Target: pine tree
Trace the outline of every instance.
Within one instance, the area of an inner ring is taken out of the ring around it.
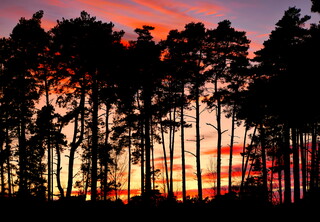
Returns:
[[[300,92],[296,90],[300,84],[298,66],[301,52],[300,48],[307,34],[307,30],[304,27],[305,22],[309,20],[310,16],[301,17],[300,12],[302,10],[295,8],[289,8],[281,19],[277,22],[275,30],[271,32],[270,39],[264,42],[264,48],[257,52],[255,60],[260,63],[259,67],[261,75],[268,76],[261,78],[262,87],[257,91],[260,91],[259,95],[263,93],[268,96],[262,96],[262,111],[265,115],[260,124],[261,129],[266,127],[273,121],[271,127],[279,126],[282,134],[283,142],[279,145],[283,156],[284,166],[284,176],[285,186],[284,197],[285,203],[291,203],[291,175],[290,160],[291,156],[290,141],[291,136],[290,132],[290,128],[295,128],[299,126],[300,122],[295,118],[300,115],[301,110],[295,106],[295,100]],[[300,188],[298,185],[299,177],[299,173],[296,156],[294,156],[294,161],[296,164],[294,168],[294,178],[296,186],[295,191],[296,202],[299,198]],[[295,149],[293,155],[299,155]],[[264,175],[264,183],[266,183],[266,179]],[[268,121],[268,116],[270,117]]]
[[[10,96],[13,112],[17,120],[15,128],[18,137],[19,157],[19,196],[22,198],[27,198],[30,194],[30,187],[28,187],[28,158],[33,154],[28,152],[27,135],[31,132],[28,132],[28,128],[32,121],[31,117],[34,113],[35,103],[39,98],[40,96],[38,88],[39,83],[38,76],[38,69],[41,62],[40,55],[42,55],[47,46],[48,40],[46,32],[41,27],[41,20],[43,16],[43,10],[35,13],[31,19],[21,18],[18,24],[14,28],[9,38],[12,57],[6,61],[5,66],[8,74],[4,77],[9,81],[7,87],[15,90],[11,90]]]
[[[146,198],[147,204],[150,204],[151,196],[152,195],[151,162],[152,134],[151,132],[154,113],[152,106],[154,105],[152,99],[161,82],[160,63],[160,57],[161,49],[159,45],[154,42],[150,31],[154,30],[154,27],[144,25],[142,28],[135,29],[135,31],[138,35],[137,41],[132,41],[129,49],[133,55],[132,59],[134,72],[138,81],[139,88],[138,99],[144,104],[138,104],[138,108],[140,109],[141,119],[140,127],[143,137],[141,137],[142,145],[141,158],[141,188],[143,196]],[[144,160],[145,162],[145,178],[143,172]],[[143,183],[144,177],[145,179],[145,183]]]
[[[195,114],[196,146],[196,155],[197,181],[198,197],[199,201],[203,201],[202,188],[202,181],[201,158],[201,148],[200,125],[200,98],[204,90],[205,77],[203,74],[205,68],[203,64],[205,56],[204,52],[205,48],[205,41],[206,31],[205,27],[203,23],[189,23],[185,25],[185,28],[182,32],[183,37],[185,42],[186,42],[185,46],[188,54],[186,60],[189,64],[190,75],[189,94],[190,92],[189,98],[195,102]]]
[[[247,57],[249,45],[250,41],[246,37],[244,32],[237,31],[231,27],[231,21],[225,20],[218,24],[216,29],[208,31],[206,51],[206,65],[210,68],[206,72],[209,77],[210,81],[214,86],[214,93],[207,100],[207,105],[211,108],[215,108],[216,112],[216,119],[217,125],[215,128],[218,134],[217,145],[217,195],[221,195],[221,150],[222,144],[221,144],[223,132],[221,122],[222,106],[227,103],[229,103],[230,115],[232,118],[232,123],[229,166],[229,192],[231,192],[232,155],[233,140],[236,109],[236,97],[239,92],[245,83],[246,69],[249,65]],[[228,86],[222,86],[223,83]]]

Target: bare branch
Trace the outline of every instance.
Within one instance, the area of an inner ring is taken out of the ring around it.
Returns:
[[[184,114],[185,117],[187,117],[191,118],[196,119],[196,117]]]
[[[222,134],[228,131],[229,130],[225,130],[220,133]]]
[[[195,154],[189,151],[185,150],[185,152],[190,154],[194,156],[195,157],[197,157]]]
[[[211,126],[218,131],[218,128],[212,124],[210,123],[206,123],[206,125]]]

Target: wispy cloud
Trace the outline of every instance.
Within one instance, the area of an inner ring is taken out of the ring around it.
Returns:
[[[200,1],[174,1],[166,0],[162,1],[148,0],[120,0],[116,2],[107,0],[77,0],[77,2],[85,8],[95,12],[100,18],[109,19],[113,22],[125,28],[127,32],[132,32],[134,29],[143,25],[150,25],[155,27],[153,34],[156,40],[165,39],[170,30],[175,28],[182,29],[184,25],[192,21],[200,21],[199,16],[220,16],[226,8],[213,4]],[[58,5],[59,0],[51,0],[54,4]],[[212,25],[210,22],[204,22]]]
[[[237,144],[233,146],[233,153],[236,155],[241,154],[239,153],[243,151],[243,145],[241,144]],[[216,149],[209,149],[204,151],[203,150],[202,155],[216,155],[217,151]],[[230,146],[223,146],[221,149],[221,154],[224,155],[229,155],[230,153]]]

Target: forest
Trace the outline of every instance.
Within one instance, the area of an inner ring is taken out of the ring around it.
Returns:
[[[201,22],[189,22],[182,30],[172,29],[165,40],[155,42],[151,32],[157,28],[147,25],[134,29],[138,39],[127,41],[123,39],[124,31],[116,30],[113,23],[100,21],[83,10],[78,18],[69,19],[61,18],[51,30],[45,31],[40,24],[45,12],[39,10],[29,19],[22,17],[9,36],[0,39],[0,203],[22,201],[29,203],[104,203],[108,207],[141,206],[201,206],[216,207],[237,204],[241,206],[286,206],[294,204],[319,204],[320,192],[320,114],[317,103],[320,78],[318,68],[320,45],[320,24],[305,25],[312,17],[300,14],[301,10],[295,7],[289,7],[277,23],[260,50],[254,53],[254,58],[248,58],[250,43],[245,31],[236,30],[229,20],[223,20],[213,29],[209,29]],[[217,134],[217,142],[211,146],[216,152],[214,167],[214,196],[208,197],[203,194],[200,119],[203,106],[213,114],[209,124]],[[194,131],[194,137],[197,195],[189,196],[186,185],[186,158],[187,153],[185,133],[187,129]],[[240,181],[235,184],[232,176],[235,140],[237,136],[244,138],[242,142]],[[122,185],[119,160],[125,153],[127,157],[126,179],[127,199],[123,200],[113,196]],[[181,163],[181,198],[175,195],[173,172],[173,161],[178,145],[180,152],[177,162]],[[229,133],[229,159],[222,160],[222,136],[227,136],[222,125],[222,118],[230,119],[231,126]],[[133,165],[140,168],[140,192],[137,196],[131,190],[131,169]],[[164,169],[160,170],[154,167],[154,146],[161,147],[163,153]],[[222,185],[222,161],[227,161],[229,165],[228,185]],[[155,184],[155,178],[162,173],[165,189],[160,191]],[[67,178],[61,177],[63,155],[67,157]],[[311,11],[320,14],[320,2],[313,0]],[[237,135],[235,129],[241,125],[244,129],[244,135]],[[194,115],[192,123],[185,121],[191,111]],[[77,161],[81,163],[81,170],[75,173],[75,165]]]

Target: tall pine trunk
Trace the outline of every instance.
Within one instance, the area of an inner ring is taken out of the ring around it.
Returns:
[[[302,185],[302,190],[303,198],[307,197],[306,196],[307,190],[307,179],[306,162],[306,154],[305,156],[306,150],[302,129],[301,128],[299,133],[300,145],[300,149],[301,163],[301,167]]]
[[[310,191],[313,192],[316,188],[316,173],[317,175],[316,168],[316,163],[317,141],[316,128],[316,124],[313,124],[312,129],[312,133],[311,138],[312,142],[311,153],[311,163],[310,180]]]
[[[295,128],[292,128],[291,133],[292,131],[292,143],[293,161],[293,168],[294,186],[294,202],[298,202],[300,199],[300,178],[299,153],[299,148],[297,144],[297,133]]]
[[[73,181],[74,174],[73,173],[74,163],[75,153],[77,149],[81,144],[83,140],[84,134],[84,130],[85,100],[85,92],[84,88],[82,88],[81,97],[79,106],[80,112],[76,114],[74,122],[74,126],[73,139],[71,145],[69,157],[68,170],[68,178],[67,187],[66,198],[70,198],[72,193]],[[80,116],[80,134],[78,138],[77,134],[78,136],[78,128],[79,114]]]
[[[215,94],[217,103],[216,112],[216,116],[217,128],[216,126],[217,134],[217,193],[216,191],[217,196],[220,196],[221,194],[221,148],[222,138],[221,119],[221,104],[220,97],[218,94],[218,78],[217,74],[214,82],[215,92]]]
[[[169,198],[173,198],[174,194],[173,193],[173,170],[174,152],[174,148],[175,130],[175,125],[176,111],[176,107],[174,107],[173,114],[172,113],[171,109],[169,113],[170,117],[170,120],[172,124],[170,127],[170,131],[169,135],[170,137],[169,141],[170,157],[170,181],[169,185],[170,187]]]
[[[97,71],[93,77],[92,90],[92,141],[92,145],[91,150],[92,154],[92,158],[91,187],[91,201],[96,201],[97,197],[97,174],[98,146],[98,110],[99,106],[98,91],[98,83],[96,77],[97,73]]]
[[[26,132],[25,119],[23,115],[24,114],[22,114],[20,122],[20,127],[19,125],[18,129],[19,153],[19,188],[18,192],[19,196],[23,199],[27,197],[28,193],[27,180],[27,168],[26,170],[27,165],[27,161],[26,144]]]
[[[48,158],[47,162],[48,168],[48,201],[54,200],[53,199],[53,175],[52,171],[53,167],[53,153],[51,147],[51,133],[49,127],[47,130],[46,128],[47,146],[47,150]],[[47,117],[49,122],[49,126],[53,125],[52,124],[51,117],[51,112],[49,109],[50,104],[49,101],[49,87],[47,77],[46,75],[44,80],[45,90],[46,101],[47,113]]]
[[[232,168],[233,152],[234,137],[235,125],[235,111],[233,106],[232,111],[231,129],[230,150],[229,161],[228,184],[228,191],[229,193],[232,192]]]
[[[167,188],[168,194],[170,194],[171,190],[170,192],[169,179],[168,171],[167,156],[166,151],[165,138],[164,133],[163,124],[161,120],[161,118],[159,118],[160,123],[160,127],[162,142],[162,146],[164,158],[165,170],[166,179],[166,183],[165,184]]]
[[[199,102],[200,98],[199,85],[198,81],[199,82],[198,78],[197,78],[196,83],[196,96],[195,100],[196,104],[196,158],[197,176],[198,194],[199,201],[202,201],[203,197],[202,196],[202,184],[201,165],[201,154],[200,150],[201,146],[200,141],[200,106]],[[199,74],[197,74],[197,76],[198,77]]]
[[[143,116],[144,136],[143,135],[144,143],[145,163],[145,179],[144,192],[146,195],[146,202],[147,206],[149,204],[152,187],[151,172],[151,145],[150,134],[151,126],[150,128],[151,112],[151,91],[150,86],[145,85],[144,87],[143,96],[144,107],[143,112]]]
[[[262,192],[263,197],[262,197],[265,202],[269,201],[268,200],[268,190],[267,171],[266,154],[266,147],[265,134],[265,130],[262,123],[261,125],[260,123],[260,128],[261,152],[262,166],[262,170],[263,188],[263,194]]]
[[[105,137],[104,144],[105,148],[103,153],[104,157],[103,160],[104,174],[102,182],[103,184],[103,200],[107,200],[108,182],[108,168],[109,142],[109,135],[110,131],[109,128],[109,118],[110,106],[111,106],[107,100],[105,103],[106,108],[105,125]]]
[[[0,160],[0,173],[1,177],[0,175],[1,181],[0,179],[1,185],[1,192],[0,196],[3,197],[5,196],[5,184],[4,167],[4,158]],[[4,155],[4,148],[3,150],[4,141],[1,137],[0,140],[0,154]]]
[[[128,203],[129,203],[131,196],[131,167],[132,163],[130,162],[132,162],[131,147],[131,124],[129,121],[129,125],[128,128],[129,126],[128,139],[128,154],[129,158],[128,159],[128,184],[127,195],[127,199]]]
[[[250,157],[250,156],[252,149],[254,141],[254,139],[253,139],[255,136],[257,129],[257,124],[254,128],[253,135],[252,133],[252,138],[249,146],[248,149],[246,157],[246,159],[244,162],[244,158],[243,156],[242,173],[240,189],[240,193],[243,193],[244,189],[244,182],[246,177],[247,169]],[[245,157],[245,149],[242,150],[244,150],[243,154]]]
[[[284,123],[284,136],[283,134],[284,139],[283,150],[284,168],[284,189],[285,187],[284,194],[284,203],[286,204],[290,204],[292,200],[291,199],[291,170],[290,163],[291,165],[290,156],[290,133],[289,128],[286,123],[285,125]]]
[[[7,171],[8,189],[8,197],[11,198],[12,194],[11,177],[11,167],[10,158],[11,154],[10,143],[9,132],[8,117],[8,113],[6,113],[6,123],[5,136],[6,152],[7,156],[6,160],[7,166]]]
[[[145,191],[147,195],[147,199],[149,199],[149,195],[151,194],[151,188],[152,190],[151,183],[151,150],[150,131],[150,113],[151,99],[148,94],[145,99],[144,119],[144,128],[145,132],[144,136],[145,146]]]
[[[181,155],[182,173],[182,195],[183,201],[185,204],[186,200],[186,179],[185,162],[185,152],[184,135],[184,103],[185,102],[181,102],[180,113],[181,111],[180,118],[181,136]],[[181,90],[182,96],[181,94],[182,100],[183,101],[184,101],[184,84],[182,84],[182,88]]]
[[[60,193],[61,198],[64,198],[64,191],[61,184],[61,158],[60,147],[57,141],[56,139],[56,146],[55,144],[57,160],[56,167],[56,175],[57,187]],[[61,131],[62,130],[58,131],[61,132]]]
[[[282,187],[282,169],[278,169],[278,177],[279,191],[279,203],[282,204],[283,202]]]
[[[145,124],[141,123],[140,130],[141,130],[140,134],[141,134],[141,165],[140,169],[141,185],[141,195],[143,196],[145,192],[145,146],[144,129],[144,125]]]

